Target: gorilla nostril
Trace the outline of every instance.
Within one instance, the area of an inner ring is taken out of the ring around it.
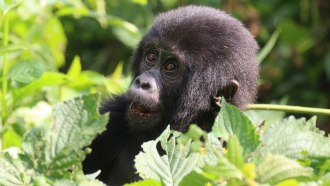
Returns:
[[[140,85],[140,81],[138,77],[137,79],[136,77],[135,82],[136,85]]]
[[[147,83],[141,83],[140,87],[144,90],[147,90],[151,88],[151,87],[150,83],[146,82]]]

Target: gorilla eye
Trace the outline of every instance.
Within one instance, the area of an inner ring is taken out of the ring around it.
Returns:
[[[176,70],[176,66],[173,62],[169,62],[171,63],[168,63],[164,65],[164,69],[167,71],[172,71]]]
[[[146,56],[146,60],[150,62],[155,62],[157,59],[157,54],[154,52],[150,52],[152,53],[148,53]]]

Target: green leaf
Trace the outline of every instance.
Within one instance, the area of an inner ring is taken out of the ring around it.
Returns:
[[[94,95],[84,96],[56,105],[53,112],[54,117],[54,121],[47,131],[44,129],[37,129],[33,130],[24,138],[23,149],[29,157],[35,164],[33,168],[42,174],[47,170],[47,176],[54,176],[63,177],[70,172],[67,171],[70,167],[71,171],[79,170],[80,165],[85,156],[83,148],[89,144],[96,135],[104,130],[108,119],[105,115],[101,116],[98,112],[98,107],[99,95]]]
[[[90,96],[86,96],[62,103],[58,105],[54,108],[54,122],[49,131],[47,138],[49,148],[46,154],[46,159],[50,159],[49,166],[54,170],[64,171],[68,168],[74,165],[79,165],[85,155],[83,148],[95,138],[96,134],[100,133],[105,130],[108,119],[106,116],[99,116],[98,109],[99,95],[92,95]]]
[[[120,41],[127,46],[131,48],[135,48],[138,43],[142,37],[142,35],[140,31],[137,26],[120,18],[112,16],[109,16],[108,18],[108,22],[113,28],[113,32]]]
[[[223,101],[220,112],[217,117],[213,126],[212,132],[218,137],[222,138],[222,139],[227,141],[233,135],[237,135],[239,142],[244,149],[244,154],[245,156],[256,148],[259,142],[259,137],[254,128],[251,122],[240,110],[224,101]]]
[[[120,80],[122,76],[124,68],[124,62],[122,61],[120,61],[117,65],[111,76],[111,79],[116,80]]]
[[[112,78],[105,78],[105,85],[109,94],[119,94],[123,92],[128,89],[129,86],[131,82],[131,77],[127,77],[123,78],[120,79],[116,80],[115,80]]]
[[[73,78],[77,78],[80,75],[82,67],[81,66],[80,58],[79,56],[75,56],[67,73],[67,75]]]
[[[14,65],[10,70],[8,74],[9,78],[11,78],[13,84],[24,85],[25,85],[41,77],[42,75],[46,70],[46,68],[44,64],[40,62],[37,62],[25,61],[23,62],[19,62]]]
[[[10,44],[6,46],[2,46],[0,49],[0,55],[4,55],[2,54],[7,53],[15,52],[23,50],[27,50],[28,49],[24,46],[20,44]]]
[[[237,139],[236,135],[232,135],[234,136],[231,136],[227,143],[228,151],[226,155],[226,156],[230,162],[234,164],[237,168],[242,168],[243,164],[244,166],[243,150],[239,143],[238,138]]]
[[[276,186],[300,186],[299,182],[297,180],[293,179],[290,179],[283,181],[275,185]]]
[[[221,179],[232,178],[242,179],[244,176],[240,169],[233,164],[224,156],[220,157],[219,156],[217,164],[215,166],[207,165],[202,168],[203,172],[202,175],[207,178],[212,180],[216,181]]]
[[[65,52],[66,42],[66,37],[65,32],[60,21],[58,17],[54,16],[50,16],[45,23],[44,30],[43,30],[41,38],[43,38],[43,42],[47,44],[47,48],[49,48],[51,52],[52,56],[55,60],[56,64],[58,67],[64,65],[65,61],[65,55],[64,57]]]
[[[269,154],[265,156],[264,156],[261,162],[257,167],[256,170],[257,176],[257,180],[261,182],[262,183],[268,183],[272,185],[280,182],[287,179],[291,178],[308,177],[312,176],[313,172],[312,168],[307,168],[303,167],[297,162],[286,157],[281,155],[273,155]]]
[[[87,7],[81,6],[83,7],[71,7],[65,6],[67,7],[64,7],[58,10],[55,15],[60,17],[65,16],[71,16],[79,18],[80,17],[86,16],[90,16],[91,12],[89,11]]]
[[[26,185],[27,183],[25,179],[24,181],[24,177],[28,178],[28,176],[26,176],[26,172],[27,173],[19,160],[16,160],[11,157],[8,153],[0,153],[0,185],[5,185],[16,186]]]
[[[13,128],[10,128],[4,132],[2,138],[2,145],[3,149],[4,149],[15,146],[18,147],[22,146],[21,145],[21,141],[22,137],[13,130]]]
[[[212,181],[208,179],[200,174],[199,174],[195,171],[192,172],[185,176],[179,185],[180,186],[200,186],[205,185],[210,182]]]
[[[148,1],[149,0],[132,0],[132,2],[143,6],[147,5]]]
[[[153,141],[146,142],[142,146],[143,151],[138,154],[135,159],[135,165],[140,176],[145,179],[152,179],[156,180],[161,181],[166,185],[173,186],[179,185],[184,176],[191,172],[196,166],[199,158],[199,153],[190,153],[190,142],[184,145],[180,144],[177,144],[176,140],[180,133],[178,132],[170,131],[169,126],[163,133],[160,137]],[[166,155],[160,156],[158,152],[156,147],[158,143],[161,143],[162,148],[166,151]]]
[[[62,84],[66,82],[67,78],[67,76],[61,73],[51,72],[45,72],[40,78],[23,87],[16,89],[13,92],[14,97],[16,101],[21,99],[25,97],[35,93],[38,89],[48,86],[52,86]]]
[[[306,156],[309,158],[330,158],[330,139],[324,136],[324,132],[320,130],[316,127],[316,117],[311,118],[308,122],[305,118],[297,119],[293,117],[290,117],[280,122],[272,125],[265,130],[260,139],[261,141],[259,145],[256,150],[256,155],[262,155],[270,153],[284,155],[291,158],[306,158]]]
[[[268,126],[279,121],[281,121],[283,120],[285,116],[285,112],[279,111],[260,110],[248,110],[243,113],[249,118],[249,119],[253,124],[255,126],[262,126],[260,127]]]
[[[136,182],[128,184],[123,185],[125,186],[160,186],[164,185],[160,182],[155,180],[150,179],[146,179],[146,180]]]
[[[51,185],[58,186],[106,186],[105,184],[98,180],[96,180],[86,179],[86,176],[75,181],[67,179],[56,179],[54,183]],[[44,186],[44,184],[39,184],[40,186]],[[39,185],[37,184],[35,183],[35,185]]]
[[[73,79],[67,84],[68,86],[76,89],[89,87],[90,86],[100,85],[104,85],[105,81],[105,77],[103,75],[93,71],[89,71],[85,70],[87,71],[82,71],[79,76]]]

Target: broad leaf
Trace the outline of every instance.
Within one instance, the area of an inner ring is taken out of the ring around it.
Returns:
[[[313,172],[312,168],[307,168],[303,167],[297,162],[286,157],[281,155],[273,155],[269,154],[269,155],[264,156],[260,164],[258,165],[256,170],[257,174],[257,180],[263,183],[275,184],[286,179],[292,178],[307,177],[312,176]]]
[[[251,122],[240,110],[224,101],[221,106],[221,110],[215,121],[212,131],[217,136],[227,141],[232,135],[236,135],[238,139],[240,144],[244,147],[244,154],[245,156],[256,148],[259,142],[259,137],[254,128]]]
[[[9,185],[14,186],[25,185],[26,183],[24,180],[25,174],[28,172],[25,172],[25,169],[19,160],[16,160],[13,158],[7,153],[0,153],[0,185]]]
[[[256,155],[261,155],[271,153],[284,155],[288,157],[295,158],[305,158],[306,156],[310,158],[330,158],[330,139],[324,136],[324,132],[316,128],[316,117],[311,118],[308,122],[305,118],[297,119],[293,118],[295,117],[289,117],[283,121],[272,125],[266,129],[264,133],[261,137],[261,142],[256,150]]]
[[[22,146],[24,153],[18,154],[18,158],[13,159],[9,156],[0,158],[0,168],[5,171],[0,173],[0,178],[4,177],[3,182],[6,181],[15,183],[20,181],[24,183],[33,183],[41,185],[45,182],[49,183],[49,179],[58,179],[55,183],[55,185],[60,182],[60,185],[84,185],[88,185],[92,183],[95,185],[101,185],[101,183],[93,180],[82,174],[81,167],[81,162],[85,156],[84,147],[88,145],[96,135],[104,130],[108,120],[107,116],[101,116],[98,112],[98,105],[99,95],[89,95],[59,104],[55,106],[53,114],[54,115],[53,124],[44,128],[39,128],[33,129],[24,137]]]
[[[47,152],[47,159],[52,160],[50,165],[54,170],[59,169],[65,169],[75,164],[80,164],[84,157],[83,147],[90,143],[97,133],[99,133],[103,131],[108,120],[106,116],[100,116],[98,113],[98,94],[93,96],[86,96],[62,103],[56,106],[54,110],[54,122],[48,134],[48,139],[49,151]]]
[[[172,186],[180,185],[179,184],[183,177],[192,171],[196,167],[199,157],[200,157],[198,153],[191,153],[190,148],[191,141],[184,145],[180,144],[177,144],[176,139],[180,133],[171,131],[168,127],[160,137],[153,141],[146,142],[142,145],[143,151],[138,154],[135,159],[135,165],[140,176],[145,179],[152,179],[162,181],[165,185]],[[166,154],[161,156],[158,152],[156,147],[158,143],[161,143],[162,148],[165,150]]]

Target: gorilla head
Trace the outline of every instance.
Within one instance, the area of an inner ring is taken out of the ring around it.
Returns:
[[[185,131],[190,123],[196,123],[204,129],[209,130],[219,109],[220,97],[225,97],[227,101],[242,109],[247,104],[254,100],[256,92],[256,82],[258,74],[258,65],[256,58],[258,47],[254,39],[247,29],[237,20],[222,12],[213,8],[188,6],[163,13],[157,17],[151,29],[144,37],[140,43],[134,55],[132,69],[135,78],[128,92],[128,98],[132,102],[128,111],[130,122],[133,128],[142,129],[164,126],[170,123],[172,128],[181,131]]]

